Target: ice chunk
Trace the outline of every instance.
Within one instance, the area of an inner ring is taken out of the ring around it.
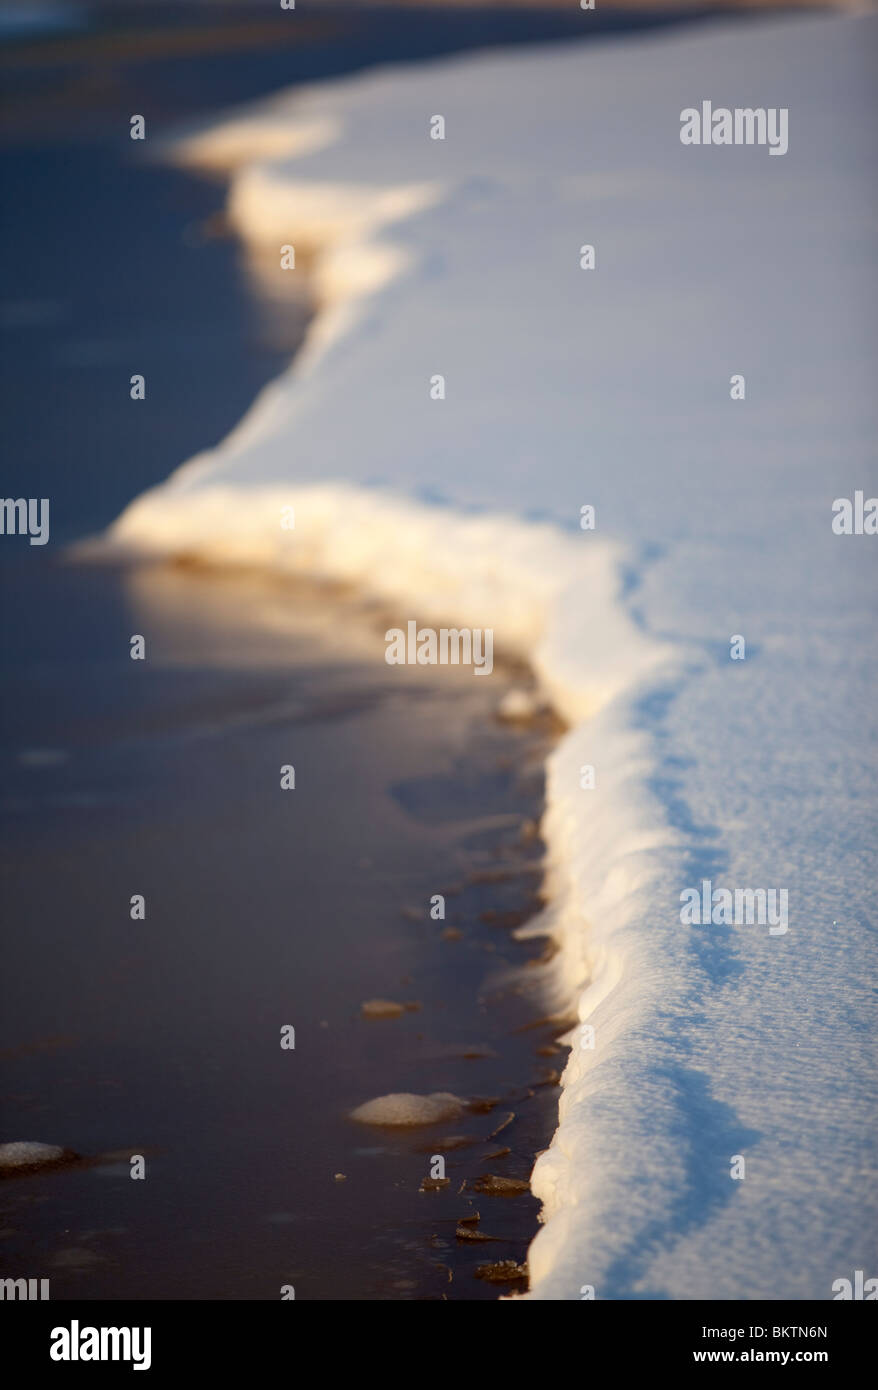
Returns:
[[[0,1145],[0,1172],[22,1170],[56,1164],[77,1157],[71,1151],[59,1146],[33,1141],[16,1141]]]
[[[425,1096],[409,1093],[392,1093],[364,1103],[352,1111],[351,1118],[360,1123],[390,1126],[410,1126],[429,1125],[458,1117],[466,1103],[449,1092],[438,1092]]]

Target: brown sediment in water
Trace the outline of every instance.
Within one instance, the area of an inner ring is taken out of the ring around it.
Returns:
[[[435,1266],[438,1275],[454,1284],[454,1293],[444,1290],[439,1297],[464,1297],[467,1278],[491,1285],[527,1285],[526,1249],[537,1229],[538,1211],[529,1186],[530,1169],[538,1153],[546,1148],[554,1128],[554,1099],[540,1126],[525,1125],[518,1145],[497,1145],[497,1136],[509,1133],[520,1117],[518,1110],[504,1109],[497,1124],[497,1111],[505,1100],[525,1109],[558,1086],[559,1072],[525,1068],[503,1095],[470,1096],[461,1116],[472,1115],[474,1131],[414,1146],[432,1159],[445,1153],[456,1178],[423,1176],[418,1191],[455,1203],[470,1192],[503,1199],[496,1233],[479,1229],[479,1213],[455,1215],[455,1246],[447,1246],[438,1220],[430,1242],[445,1249],[443,1262]],[[492,951],[493,943],[484,939],[483,928],[506,932],[523,956],[503,986],[511,997],[521,990],[531,1016],[508,1029],[508,1037],[539,1029],[552,1035],[533,1051],[535,1057],[557,1056],[562,1050],[556,1038],[571,1025],[569,1018],[543,1015],[533,1005],[540,996],[527,986],[523,971],[544,972],[557,951],[551,939],[519,941],[515,932],[542,911],[543,847],[539,838],[540,805],[531,806],[531,815],[516,818],[513,846],[504,833],[487,853],[494,862],[468,867],[460,882],[449,881],[442,890],[444,898],[453,898],[452,923],[441,928],[440,939],[456,942],[482,937],[481,949]],[[564,725],[553,710],[535,702],[532,716],[515,720],[503,719],[494,708],[493,719],[514,739],[526,739],[532,754],[535,743],[543,760]],[[468,1246],[505,1241],[521,1250],[522,1259],[475,1266],[459,1253]],[[533,677],[517,659],[505,659],[501,651],[498,663],[506,679],[533,685]],[[502,1055],[503,1047],[494,1036],[490,1045],[459,1049],[463,1059]],[[378,631],[395,617],[380,606],[366,605]],[[466,897],[476,893],[496,899],[476,913],[468,908]],[[400,910],[405,921],[423,922],[425,913],[409,903]],[[510,1164],[510,1173],[483,1172],[487,1162]],[[521,902],[504,908],[503,894],[515,894]],[[490,1116],[490,1126],[476,1128],[479,1116]],[[520,1207],[518,1215],[504,1220],[505,1212]],[[344,600],[358,599],[347,590]],[[438,1296],[425,1290],[421,1297]]]
[[[507,819],[493,818],[498,829],[480,840],[477,858],[470,858],[459,875],[449,874],[440,890],[447,903],[448,922],[438,922],[440,939],[490,952],[496,949],[488,935],[501,930],[517,958],[496,988],[472,1000],[483,1018],[487,999],[501,1000],[504,1012],[512,1002],[516,1017],[497,1034],[489,1030],[490,1045],[458,1049],[463,1060],[507,1055],[509,1041],[525,1030],[543,1032],[542,1056],[559,1053],[558,1036],[571,1026],[570,1018],[541,1014],[541,979],[558,949],[550,938],[517,939],[517,929],[534,920],[546,904],[542,892],[544,848],[539,835],[543,784],[531,780],[524,809]],[[559,1073],[527,1063],[517,1068],[514,1082],[498,1095],[469,1094],[461,1115],[464,1131],[445,1146],[454,1180],[423,1175],[417,1190],[431,1193],[434,1201],[453,1201],[471,1190],[502,1199],[503,1214],[489,1239],[512,1242],[521,1253],[521,1263],[507,1262],[517,1283],[526,1282],[526,1250],[538,1227],[538,1206],[529,1189],[529,1174],[537,1154],[546,1148],[554,1130]],[[368,630],[376,640],[399,618],[383,601],[365,596],[349,584],[294,578],[277,581],[288,592],[337,613],[337,631]],[[521,752],[542,766],[564,725],[553,709],[536,700],[531,716],[511,721],[500,716],[497,696],[481,716],[490,718],[510,751],[495,760],[495,765],[513,769],[522,761]],[[495,652],[496,673],[506,689],[534,689],[532,672],[498,643]],[[490,1283],[503,1281],[476,1272],[455,1241],[446,1252],[440,1274],[450,1268],[458,1277],[453,1297],[466,1297],[464,1276]],[[431,1066],[431,1032],[439,1022],[428,1000],[422,1051],[427,1069]],[[423,925],[426,911],[410,905],[401,909],[404,919]],[[510,1169],[504,1174],[484,1173],[483,1165],[493,1160]],[[497,1144],[499,1134],[506,1138],[517,1124],[521,1137],[511,1145]],[[431,1156],[443,1151],[442,1140],[431,1146],[413,1146]],[[442,1240],[441,1226],[434,1222],[429,1244]],[[465,1224],[466,1216],[455,1215],[456,1230]],[[491,1117],[488,1126],[479,1124],[479,1116]],[[469,904],[472,898],[480,902],[480,911]],[[394,1023],[401,1018],[394,1003]],[[265,577],[252,576],[258,585]]]
[[[443,1205],[469,1200],[468,1192],[502,1200],[491,1232],[480,1228],[480,1213],[455,1212],[454,1241],[450,1246],[442,1231],[443,1214],[437,1211],[430,1243],[443,1249],[443,1261],[435,1266],[438,1278],[452,1285],[453,1290],[422,1290],[421,1297],[466,1298],[470,1279],[487,1286],[514,1285],[520,1293],[527,1285],[526,1249],[537,1230],[538,1210],[529,1185],[530,1170],[537,1154],[546,1148],[554,1128],[555,1103],[542,1111],[542,1123],[524,1123],[518,1144],[497,1146],[497,1136],[508,1134],[528,1108],[556,1090],[561,1074],[527,1066],[504,1093],[492,1096],[471,1095],[461,1117],[472,1116],[472,1131],[414,1147],[434,1160],[442,1155],[451,1176],[423,1176],[418,1189]],[[441,940],[472,943],[479,936],[481,949],[493,951],[494,943],[485,939],[483,930],[504,932],[520,951],[522,957],[503,986],[512,998],[520,989],[532,1016],[509,1027],[507,1037],[537,1030],[551,1035],[534,1052],[535,1057],[557,1056],[562,1050],[556,1038],[571,1025],[568,1018],[542,1015],[534,1004],[540,995],[527,985],[523,971],[543,973],[558,949],[550,938],[519,941],[515,933],[542,910],[543,848],[538,832],[542,806],[531,804],[528,815],[516,817],[513,845],[504,832],[486,852],[490,862],[469,865],[459,882],[447,881],[442,897],[454,900],[450,923],[441,928]],[[492,717],[513,742],[525,739],[531,756],[536,746],[542,761],[565,726],[552,709],[534,699],[532,713],[514,720],[503,716],[495,705]],[[513,1244],[522,1258],[473,1265],[468,1249],[489,1242]],[[499,651],[498,664],[505,680],[533,687],[533,676],[521,662]],[[504,1054],[503,1040],[491,1035],[491,1045],[461,1049],[459,1054],[464,1060]],[[377,632],[395,620],[395,615],[380,604],[369,603],[364,607]],[[409,903],[400,909],[404,920],[422,923],[425,913]],[[474,913],[465,899],[475,893],[492,901]],[[507,1173],[484,1172],[488,1162],[510,1167]],[[499,1124],[496,1113],[506,1100],[520,1108],[502,1110]],[[515,766],[513,751],[497,763]],[[511,894],[519,899],[514,906],[504,905],[504,896]],[[349,589],[341,596],[346,601],[361,602]],[[490,1116],[489,1127],[478,1125],[479,1116]]]

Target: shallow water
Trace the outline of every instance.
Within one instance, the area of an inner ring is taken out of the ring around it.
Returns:
[[[547,733],[499,725],[492,715],[511,672],[478,681],[469,671],[387,668],[374,614],[254,579],[233,581],[179,571],[113,572],[86,570],[47,575],[40,596],[48,623],[58,623],[61,598],[104,635],[87,660],[48,659],[27,668],[5,710],[2,876],[8,976],[0,1046],[5,1135],[59,1142],[88,1158],[123,1151],[118,1161],[6,1180],[0,1187],[4,1266],[51,1277],[52,1298],[276,1298],[287,1283],[303,1298],[496,1297],[497,1288],[472,1277],[477,1263],[524,1256],[537,1211],[532,1197],[477,1196],[470,1188],[485,1173],[527,1179],[534,1152],[551,1134],[556,1097],[545,1049],[558,1027],[527,1027],[544,1012],[537,943],[514,941],[510,925],[538,907],[540,846],[526,823],[538,812]],[[400,1131],[352,1124],[350,1108],[393,1090],[496,1099],[493,1108],[429,1128]],[[461,1245],[454,1237],[457,1220],[477,1209],[494,1244]],[[366,1020],[360,1006],[374,997],[415,1005],[398,1018]],[[449,1187],[420,1193],[434,1154],[445,1155]],[[132,662],[127,655],[127,631],[149,633],[147,661]],[[127,1159],[146,1155],[147,1180],[131,1181]],[[295,765],[296,790],[280,790],[280,767]],[[446,895],[445,921],[430,919],[432,895]],[[145,921],[128,916],[134,892],[146,898]],[[295,1050],[280,1049],[282,1026],[295,1028]],[[513,1113],[500,1139],[487,1139]]]

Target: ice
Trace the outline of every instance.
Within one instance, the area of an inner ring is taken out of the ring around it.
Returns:
[[[62,1147],[35,1141],[16,1141],[0,1144],[0,1171],[33,1168],[54,1164],[71,1157],[70,1152]]]
[[[459,1116],[466,1103],[448,1092],[437,1092],[424,1096],[408,1093],[394,1093],[379,1097],[364,1103],[351,1112],[351,1118],[360,1123],[373,1125],[406,1127],[430,1125]]]

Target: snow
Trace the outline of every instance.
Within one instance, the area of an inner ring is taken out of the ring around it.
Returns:
[[[874,1264],[875,1232],[874,906],[875,537],[832,534],[833,499],[875,493],[874,18],[800,17],[672,30],[643,39],[485,55],[359,77],[271,100],[198,137],[183,155],[230,168],[230,217],[253,254],[277,256],[283,243],[310,250],[320,309],[303,353],[223,443],[132,504],[108,534],[104,547],[326,574],[357,583],[394,604],[399,617],[493,628],[496,647],[523,655],[571,727],[550,759],[545,823],[557,1002],[595,1032],[573,1029],[555,1137],[532,1175],[546,1218],[529,1254],[533,1299],[577,1299],[587,1283],[599,1298],[832,1298],[832,1281]],[[705,100],[715,106],[788,108],[789,150],[681,145],[680,112]],[[789,890],[789,929],[681,924],[679,894],[706,879],[720,887]],[[596,246],[596,269],[580,270],[580,246]],[[746,376],[746,400],[730,399],[730,377]],[[435,113],[446,117],[446,140],[427,137]],[[446,399],[430,399],[434,375],[446,376]],[[582,506],[595,507],[595,530],[580,529]],[[730,642],[745,638],[746,660],[730,660]]]

